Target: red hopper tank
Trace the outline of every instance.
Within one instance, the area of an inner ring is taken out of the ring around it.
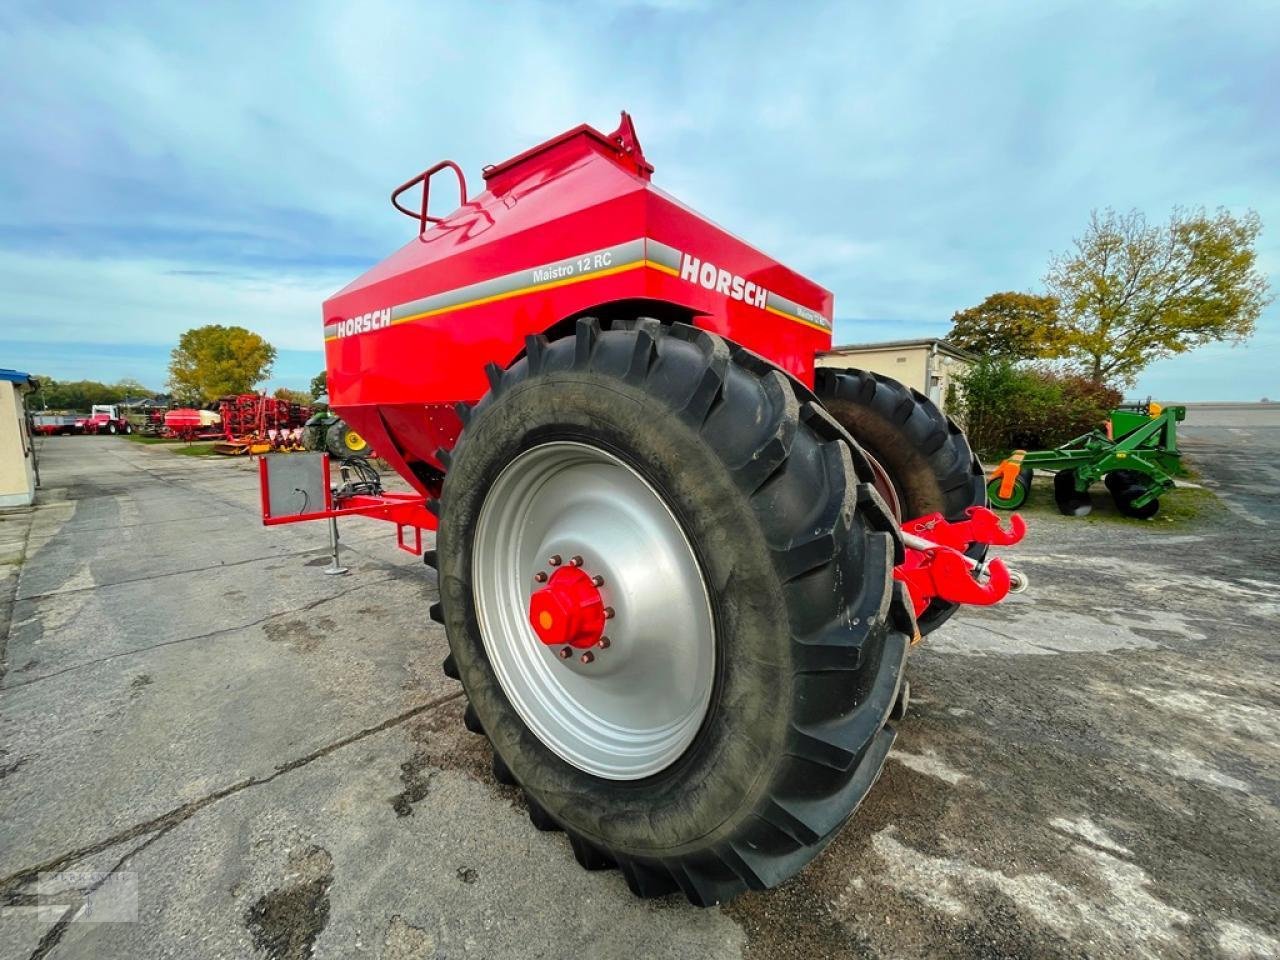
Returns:
[[[831,345],[832,294],[707,220],[656,186],[628,115],[611,135],[584,124],[484,171],[485,191],[468,200],[462,170],[447,161],[401,187],[392,198],[399,210],[419,220],[419,235],[324,303],[324,331],[331,405],[401,473],[423,493],[435,488],[441,466],[435,451],[452,447],[460,428],[454,404],[478,400],[488,388],[485,364],[508,365],[522,353],[526,334],[570,332],[577,316],[622,312],[642,304],[649,315],[688,322],[732,339],[812,384],[815,354]],[[444,218],[428,217],[425,196],[415,211],[405,208],[398,198],[424,179],[440,193],[454,187],[433,174],[454,173],[464,202]]]

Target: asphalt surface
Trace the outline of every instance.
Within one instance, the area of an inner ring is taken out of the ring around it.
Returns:
[[[1194,462],[1204,471],[1206,485],[1215,491],[1238,519],[1253,526],[1280,524],[1280,403],[1258,404],[1206,404],[1187,405],[1187,418],[1179,429],[1180,442]]]
[[[631,898],[619,874],[580,871],[561,835],[533,831],[516,792],[492,781],[485,742],[462,730],[460,687],[439,672],[446,640],[426,616],[435,578],[373,520],[343,526],[350,575],[327,578],[324,526],[260,527],[251,463],[189,458],[115,438],[55,438],[44,443],[40,505],[0,519],[0,897],[0,957],[14,957],[988,957],[1270,957],[1280,955],[1280,675],[1273,639],[1280,609],[1280,547],[1276,547],[1278,424],[1260,420],[1223,428],[1193,417],[1184,446],[1224,504],[1187,523],[1086,523],[1032,510],[1029,538],[1005,554],[1032,577],[1031,589],[996,608],[966,611],[912,653],[913,706],[877,788],[825,854],[784,887],[708,910]]]

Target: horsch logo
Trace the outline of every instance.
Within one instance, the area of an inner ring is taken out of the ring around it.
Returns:
[[[686,253],[681,258],[680,278],[698,284],[705,288],[730,297],[761,309],[765,307],[768,290],[743,277]]]
[[[346,319],[338,322],[336,333],[340,336],[346,336],[381,329],[391,324],[391,308],[384,308]]]

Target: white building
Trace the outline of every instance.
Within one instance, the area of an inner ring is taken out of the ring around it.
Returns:
[[[36,485],[35,453],[24,404],[24,395],[36,387],[34,379],[28,374],[0,367],[0,509],[31,505]]]
[[[926,395],[945,411],[950,388],[954,385],[958,391],[958,380],[978,357],[940,338],[919,339],[836,346],[818,356],[816,365],[856,368],[891,377]]]

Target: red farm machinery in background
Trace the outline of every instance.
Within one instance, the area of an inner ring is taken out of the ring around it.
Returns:
[[[164,436],[187,441],[213,441],[216,452],[232,455],[295,451],[303,449],[303,426],[312,415],[312,407],[261,394],[240,394],[220,397],[215,409],[179,408],[170,410],[163,415]]]
[[[33,415],[33,431],[46,436],[79,434],[84,435],[106,434],[111,435],[132,433],[134,427],[122,412],[119,404],[95,404],[88,415],[78,414],[53,414],[42,412]]]
[[[443,671],[466,689],[465,726],[490,739],[495,777],[522,788],[535,827],[566,832],[574,855],[586,869],[618,868],[638,896],[680,892],[701,906],[777,884],[798,871],[829,842],[877,779],[910,695],[904,674],[908,649],[965,604],[994,604],[1025,581],[987,551],[1023,536],[1020,519],[1004,529],[986,507],[985,474],[962,433],[929,399],[886,376],[814,364],[832,342],[833,294],[714,224],[657,187],[630,120],[610,134],[582,125],[484,171],[485,191],[470,197],[462,169],[446,160],[394,190],[392,204],[416,222],[416,237],[324,303],[323,326],[331,404],[415,491],[393,497],[357,459],[332,483],[326,458],[265,458],[262,463],[263,517],[267,524],[359,514],[396,522],[401,546],[416,550],[405,529],[438,530],[424,556],[437,578],[430,614],[449,639]],[[447,216],[431,212],[444,188],[459,199]]]
[[[215,452],[233,454],[299,451],[303,449],[303,426],[313,413],[311,407],[265,395],[241,394],[220,398],[218,405],[224,439],[215,444]]]
[[[214,411],[188,407],[179,407],[164,412],[162,416],[162,428],[160,435],[168,439],[177,439],[189,442],[200,440],[213,440],[222,437],[219,414]]]

